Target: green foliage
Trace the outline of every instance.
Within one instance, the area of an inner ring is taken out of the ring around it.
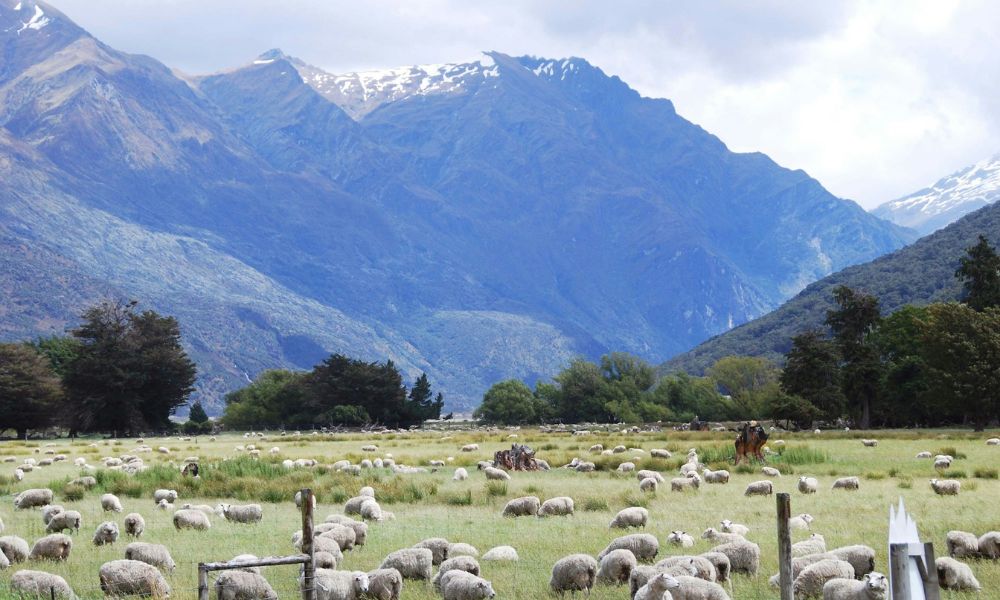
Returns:
[[[200,401],[195,401],[191,406],[189,413],[189,421],[198,424],[200,424],[208,422],[209,418]]]
[[[47,358],[54,373],[60,377],[64,376],[68,365],[78,356],[81,344],[78,339],[66,336],[52,336],[50,337],[40,337],[28,344],[37,352]]]
[[[823,418],[832,420],[840,416],[845,408],[845,401],[841,386],[840,357],[836,346],[817,331],[810,331],[793,337],[792,347],[787,356],[786,365],[780,379],[783,391],[787,394],[801,398],[811,404]]]
[[[995,468],[990,468],[980,467],[975,469],[973,473],[975,478],[982,479],[996,479],[1000,478],[1000,471]]]
[[[484,487],[486,493],[488,497],[495,497],[506,496],[508,490],[507,483],[503,481],[487,481]]]
[[[697,417],[701,420],[722,420],[728,418],[732,411],[732,405],[727,402],[718,391],[714,381],[706,377],[692,377],[683,372],[662,378],[652,394],[655,404],[665,406],[678,420],[689,421]]]
[[[304,382],[305,374],[282,370],[269,370],[263,372],[248,386],[228,394],[225,399],[226,405],[222,421],[229,429],[242,430],[261,429],[271,426],[292,426],[301,425],[297,421],[303,409]]]
[[[791,447],[781,447],[778,452],[778,456],[774,458],[774,462],[790,465],[797,465],[818,464],[828,462],[830,458],[828,451],[814,449],[807,445],[798,445]]]
[[[456,506],[470,506],[473,502],[472,494],[471,490],[465,490],[464,492],[460,492],[456,494],[449,495],[444,498],[445,504]]]
[[[63,487],[62,494],[62,500],[68,502],[74,502],[82,500],[85,496],[86,490],[83,486],[78,484],[68,483]]]
[[[474,411],[474,417],[488,423],[495,423],[509,425],[535,423],[541,422],[546,413],[546,407],[543,401],[535,396],[531,389],[520,380],[510,379],[495,384],[485,393],[482,404]]]
[[[764,408],[780,391],[778,384],[779,370],[773,362],[765,358],[744,356],[728,356],[719,360],[708,369],[707,375],[714,380],[723,393],[731,397],[733,404],[732,418],[751,419],[760,416]]]
[[[585,498],[582,504],[582,510],[589,512],[597,512],[610,510],[606,500],[602,498]]]
[[[1000,306],[1000,256],[984,235],[979,235],[977,244],[967,249],[967,255],[960,259],[960,266],[955,273],[956,277],[963,282],[964,292],[962,301],[974,310],[981,311],[991,307]]]
[[[59,379],[53,371],[49,361],[30,347],[22,344],[0,344],[0,431],[11,429],[16,430],[18,438],[23,438],[29,429],[44,428],[55,423],[63,397]]]
[[[953,457],[955,459],[966,459],[967,455],[964,453],[959,451],[956,447],[952,446],[945,446],[937,449],[933,454],[940,455],[944,455]]]
[[[838,308],[827,312],[826,324],[830,327],[837,344],[843,363],[841,367],[842,389],[849,408],[854,411],[860,428],[869,429],[871,421],[871,408],[876,399],[882,374],[882,366],[872,334],[880,325],[881,315],[878,299],[874,296],[856,291],[847,286],[840,286],[834,289],[834,299]]]

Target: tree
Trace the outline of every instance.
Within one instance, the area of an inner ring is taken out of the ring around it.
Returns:
[[[542,401],[538,399],[529,387],[520,380],[510,379],[494,384],[484,395],[483,402],[473,413],[474,417],[485,422],[509,425],[536,423],[541,422],[544,409]]]
[[[965,290],[963,302],[977,311],[981,311],[989,307],[1000,305],[1000,259],[994,247],[990,245],[985,236],[979,235],[977,244],[967,249],[967,256],[960,258],[960,266],[954,275],[963,281]]]
[[[440,414],[443,407],[443,395],[439,392],[436,398],[432,399],[432,388],[426,373],[423,372],[411,388],[408,399],[406,411],[415,420],[424,421],[430,419],[436,419],[440,418]]]
[[[189,413],[189,421],[198,424],[206,423],[209,419],[209,418],[200,401],[195,401],[191,406]]]
[[[713,366],[708,369],[707,374],[721,388],[722,392],[730,396],[738,414],[733,416],[741,418],[755,418],[763,409],[765,399],[774,396],[780,371],[772,362],[764,358],[745,356],[729,356],[718,360]]]
[[[831,328],[843,361],[842,370],[842,386],[847,403],[860,414],[859,428],[870,429],[872,404],[876,401],[882,374],[877,350],[871,339],[871,335],[878,327],[881,317],[878,299],[874,296],[853,290],[844,285],[836,287],[833,292],[838,308],[827,312],[826,323]]]
[[[763,407],[764,415],[772,419],[786,421],[785,429],[789,429],[789,423],[794,423],[795,427],[802,429],[810,429],[814,421],[821,416],[820,411],[810,402],[798,396],[786,393],[779,389],[778,392],[765,400]]]
[[[601,395],[604,380],[599,366],[581,358],[576,358],[554,378],[557,385],[556,392],[548,390],[545,395],[552,403],[551,409],[555,418],[571,423],[584,421],[607,422],[613,420],[614,416],[610,414]]]
[[[837,346],[814,329],[796,336],[792,340],[792,347],[787,354],[785,367],[780,378],[781,388],[786,394],[799,397],[809,403],[817,409],[819,417],[830,420],[836,419],[844,412],[845,400],[841,385],[840,358]]]
[[[306,427],[312,425],[312,415],[308,420],[301,418],[305,412],[305,373],[298,373],[286,370],[268,370],[259,374],[250,385],[226,395],[222,421],[228,428],[236,430],[247,430],[285,427]]]
[[[125,434],[147,429],[162,430],[170,428],[169,417],[188,400],[196,377],[196,368],[181,346],[179,325],[173,317],[163,317],[153,311],[135,312],[136,302],[106,301],[89,309],[82,315],[83,323],[71,333],[81,342],[78,354],[66,367],[64,384],[72,411],[72,426],[74,430],[93,431],[114,431]]]
[[[49,361],[52,369],[57,376],[61,377],[65,375],[69,363],[79,354],[81,344],[77,338],[63,336],[39,337],[28,344],[40,354],[46,357]]]
[[[23,438],[29,429],[43,428],[52,425],[56,420],[63,395],[59,379],[53,371],[48,359],[40,355],[32,348],[23,344],[0,344],[0,430],[15,429],[18,438]]]
[[[652,392],[652,396],[658,404],[666,407],[675,418],[688,422],[696,416],[705,421],[728,419],[731,407],[718,391],[715,382],[707,377],[693,377],[683,372],[662,378],[657,386]]]
[[[879,395],[880,401],[878,410],[873,411],[873,419],[879,424],[892,427],[907,426],[933,426],[954,421],[954,408],[934,401],[930,393],[929,373],[923,354],[922,337],[927,318],[927,308],[907,305],[883,319],[874,336],[874,343],[878,351],[883,367]]]

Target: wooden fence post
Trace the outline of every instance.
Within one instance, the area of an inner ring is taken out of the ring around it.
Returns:
[[[890,544],[890,557],[889,555],[892,595],[892,600],[911,600],[909,573],[908,569],[909,563],[909,551],[908,544]]]
[[[790,511],[790,495],[786,493],[778,493],[776,497],[777,511],[777,525],[779,564],[779,587],[781,600],[793,600],[792,560],[791,551],[791,539],[789,527]]]
[[[198,568],[198,596],[199,600],[209,600],[208,573],[205,563],[199,563]]]
[[[309,557],[303,567],[303,577],[302,592],[303,600],[315,600],[315,568],[313,534],[313,494],[310,488],[301,489],[302,529],[302,552]]]
[[[936,565],[935,551],[932,543],[924,543],[925,557],[925,562],[927,566],[927,572],[925,580],[925,596],[926,600],[940,600],[940,585]]]

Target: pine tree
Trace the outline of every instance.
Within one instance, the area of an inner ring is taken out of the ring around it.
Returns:
[[[843,361],[842,370],[842,388],[848,403],[861,415],[858,424],[861,429],[869,429],[871,420],[871,408],[877,397],[882,371],[879,355],[871,334],[876,330],[881,320],[879,301],[875,296],[856,291],[846,286],[839,286],[833,290],[838,309],[828,311],[826,321],[833,333]]]
[[[963,302],[975,310],[982,311],[991,306],[1000,306],[1000,259],[994,247],[990,245],[986,237],[980,234],[977,244],[967,249],[967,256],[960,259],[960,265],[955,274],[957,278],[964,280],[965,294]]]
[[[59,414],[59,404],[63,396],[59,380],[51,367],[47,358],[38,354],[33,348],[23,344],[0,344],[0,431],[7,429],[15,429],[19,438],[23,438],[28,430],[42,428],[55,424],[55,416]]]
[[[200,424],[207,422],[209,418],[200,401],[195,401],[191,406],[189,413],[189,421],[193,423]]]

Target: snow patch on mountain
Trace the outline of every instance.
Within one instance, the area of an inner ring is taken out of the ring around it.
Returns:
[[[36,5],[34,8],[34,13],[30,20],[26,22],[22,22],[22,26],[17,31],[18,36],[27,29],[36,30],[40,30],[51,22],[45,14],[41,7]],[[15,8],[15,10],[20,11],[22,6],[20,2]]]

